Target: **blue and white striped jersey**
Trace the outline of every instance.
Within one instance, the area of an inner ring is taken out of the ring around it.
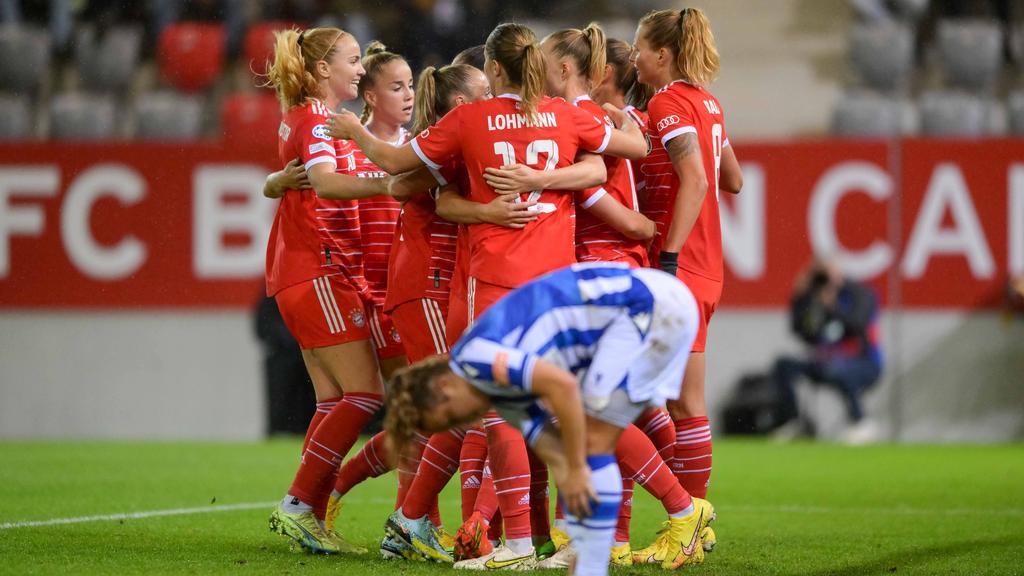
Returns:
[[[666,274],[661,278],[652,270],[638,271],[613,262],[574,265],[541,277],[515,290],[488,309],[452,348],[450,365],[454,372],[488,395],[498,410],[514,407],[532,412],[540,408],[528,409],[535,399],[531,392],[532,368],[541,358],[575,374],[581,383],[595,358],[598,345],[614,325],[616,346],[641,347],[644,343],[650,330],[656,302],[655,293],[648,284],[654,276],[658,281],[679,282]],[[628,364],[607,374],[617,382],[605,382],[602,388],[613,389],[626,384],[630,368]],[[621,350],[624,359],[630,356],[629,350]],[[610,353],[606,344],[604,354]]]

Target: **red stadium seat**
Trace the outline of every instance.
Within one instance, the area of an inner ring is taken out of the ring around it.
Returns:
[[[248,30],[244,39],[242,64],[258,75],[265,73],[267,65],[273,58],[273,32],[294,27],[302,28],[301,25],[285,21],[267,21],[253,24]]]
[[[223,25],[192,22],[180,22],[169,26],[162,32],[159,40],[158,59],[162,76],[172,86],[182,91],[193,92],[206,89],[222,75],[224,67],[225,43],[225,33]]]
[[[232,94],[226,97],[223,103],[221,113],[221,127],[225,139],[243,139],[256,142],[274,142],[281,120],[281,114],[278,102],[272,91],[265,90],[258,92],[245,92]]]

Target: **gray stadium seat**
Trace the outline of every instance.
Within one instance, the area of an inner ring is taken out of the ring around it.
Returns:
[[[982,137],[990,134],[992,102],[981,97],[961,92],[927,92],[920,97],[921,128],[924,135],[942,137]]]
[[[977,91],[987,90],[995,84],[1001,70],[1003,50],[1003,33],[998,23],[986,21],[968,20],[945,20],[939,23],[937,35],[937,44],[942,69],[947,85]]]
[[[141,95],[135,102],[136,138],[150,140],[181,140],[196,139],[200,137],[202,128],[202,103],[198,97],[182,95],[170,92],[158,92]]]
[[[28,96],[0,95],[0,140],[18,140],[32,137],[32,116]]]
[[[51,104],[50,134],[52,139],[69,140],[100,140],[113,138],[115,134],[116,122],[114,99],[107,96],[77,93],[64,93],[53,97]]]
[[[857,138],[874,138],[891,137],[900,135],[903,122],[903,106],[899,100],[878,94],[855,92],[844,94],[833,111],[832,128],[833,134],[844,137]]]
[[[34,91],[39,85],[44,76],[49,72],[50,48],[47,32],[24,26],[3,25],[0,30],[0,86],[5,92],[26,93]]]
[[[76,63],[79,74],[83,82],[89,89],[115,91],[127,88],[138,65],[141,41],[141,31],[138,27],[126,26],[114,27],[99,35],[93,26],[83,26],[78,32],[76,46]]]
[[[1009,126],[1011,134],[1018,136],[1024,136],[1024,91],[1019,91],[1009,95],[1008,100],[1008,104]]]
[[[849,53],[853,70],[867,87],[888,92],[901,90],[909,84],[913,62],[913,38],[909,29],[902,25],[892,22],[876,24],[860,24],[854,27],[851,33]]]

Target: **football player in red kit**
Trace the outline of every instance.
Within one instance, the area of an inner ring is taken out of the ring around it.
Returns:
[[[738,193],[743,181],[736,157],[727,137],[721,103],[705,88],[719,72],[719,59],[709,21],[699,8],[654,11],[641,18],[636,34],[634,61],[640,82],[658,89],[648,104],[650,138],[653,149],[645,165],[647,214],[658,223],[660,235],[652,247],[652,261],[684,281],[697,299],[701,320],[699,329],[687,367],[679,399],[667,404],[677,430],[673,466],[680,483],[695,497],[705,498],[711,470],[711,437],[704,397],[705,346],[708,324],[718,304],[722,289],[723,263],[718,203],[719,190]],[[669,548],[687,544],[673,541],[671,530],[664,532],[650,547],[634,552],[634,562],[654,562]]]
[[[267,293],[274,296],[287,326],[299,344],[317,396],[317,410],[308,430],[301,464],[290,489],[270,518],[271,529],[292,539],[311,551],[327,553],[358,550],[321,525],[334,473],[366,423],[382,405],[382,383],[368,332],[364,300],[367,290],[362,270],[356,199],[387,193],[385,179],[360,179],[339,169],[337,157],[347,154],[347,146],[328,137],[325,126],[329,113],[339,102],[355,98],[358,81],[363,74],[358,43],[351,35],[336,28],[315,28],[300,32],[292,30],[275,33],[274,61],[267,74],[278,95],[284,115],[279,132],[279,155],[283,164],[297,158],[304,165],[311,189],[288,190],[281,198],[268,243],[267,266]]]

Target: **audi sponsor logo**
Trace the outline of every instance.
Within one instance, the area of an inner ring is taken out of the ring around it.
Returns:
[[[660,132],[666,128],[670,126],[678,123],[681,121],[679,116],[675,115],[671,115],[664,118],[658,122],[657,126],[657,130]]]

